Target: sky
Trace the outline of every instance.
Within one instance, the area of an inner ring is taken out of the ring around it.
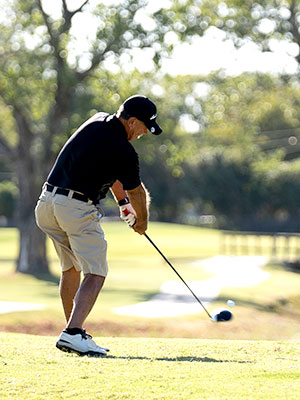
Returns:
[[[262,53],[254,43],[249,42],[237,51],[231,40],[227,40],[224,32],[216,28],[210,28],[204,37],[196,38],[192,44],[184,43],[176,45],[176,35],[169,34],[167,38],[170,43],[175,43],[175,49],[172,57],[163,61],[162,70],[172,75],[185,74],[208,74],[213,71],[222,69],[226,75],[234,76],[246,71],[251,72],[260,71],[260,72],[283,73],[291,74],[296,72],[297,64],[294,57],[299,49],[292,44],[279,42],[274,39],[272,44],[273,52]],[[81,66],[84,70],[89,64],[89,59],[85,55],[87,41],[94,37],[98,22],[97,18],[85,13],[75,15],[76,19],[72,31],[77,39],[70,51],[70,61],[74,60],[76,55],[81,55]],[[129,71],[136,68],[143,72],[151,72],[153,66],[151,50],[145,50],[135,49],[133,53],[133,63],[130,63],[129,57],[124,55],[122,61],[123,68]],[[145,12],[138,15],[138,20],[146,29],[151,30],[154,22],[151,18],[151,13],[170,4],[170,0],[149,0],[148,5]],[[44,0],[43,3],[46,11],[55,17],[59,16],[61,0]],[[119,68],[114,62],[114,58],[106,60],[106,66],[117,73]],[[69,0],[70,7],[76,8],[82,4],[83,0]],[[261,28],[267,32],[270,27],[270,21],[266,20],[261,22]],[[91,0],[86,10],[93,8],[99,1]],[[101,0],[105,3],[112,4],[117,0]]]

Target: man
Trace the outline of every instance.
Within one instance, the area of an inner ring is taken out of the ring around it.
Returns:
[[[140,179],[138,156],[130,142],[150,132],[158,136],[162,131],[156,121],[156,107],[153,102],[144,96],[137,95],[129,98],[123,103],[116,114],[98,113],[83,124],[69,139],[60,152],[44,186],[35,210],[37,224],[52,240],[61,263],[62,273],[60,284],[60,293],[67,324],[56,344],[60,350],[85,355],[101,356],[106,354],[108,349],[98,346],[84,330],[83,325],[93,307],[107,275],[106,244],[103,231],[99,222],[102,216],[99,201],[105,197],[109,189],[120,207],[120,216],[136,232],[143,236],[147,228],[148,218],[149,196]],[[82,270],[84,278],[80,285],[80,274]]]

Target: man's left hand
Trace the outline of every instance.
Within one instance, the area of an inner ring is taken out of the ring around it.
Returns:
[[[129,227],[131,227],[135,224],[136,220],[136,213],[134,209],[130,203],[125,204],[127,205],[120,206],[120,217],[123,221],[127,223]]]

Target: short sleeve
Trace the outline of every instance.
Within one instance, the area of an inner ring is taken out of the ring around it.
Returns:
[[[119,171],[118,175],[118,179],[123,185],[124,190],[131,190],[137,187],[141,184],[140,176],[139,163],[138,154],[132,149],[133,151],[129,152],[128,157],[124,158],[123,159],[122,165]]]

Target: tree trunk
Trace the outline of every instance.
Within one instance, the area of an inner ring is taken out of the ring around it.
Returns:
[[[20,244],[16,270],[19,272],[31,274],[49,274],[49,270],[46,252],[46,246],[45,235],[37,226],[35,220],[34,209],[40,192],[40,188],[34,188],[37,186],[34,181],[37,173],[29,175],[26,172],[27,168],[23,168],[27,161],[23,158],[18,161],[19,188],[20,192],[19,197],[18,217],[19,241]]]
[[[16,270],[19,272],[35,275],[42,274],[49,274],[49,269],[46,255],[45,236],[41,231],[36,225],[33,212],[31,214],[25,223],[24,219],[19,225],[20,244],[19,255],[17,262],[17,266]]]
[[[19,108],[15,107],[15,118],[17,122],[19,134],[18,155],[16,162],[18,180],[19,194],[19,203],[17,220],[20,237],[19,240],[20,246],[16,269],[19,272],[31,274],[49,274],[49,270],[46,252],[45,236],[37,226],[35,220],[34,209],[41,189],[41,185],[39,155],[37,152],[32,150],[34,147],[34,136],[31,131],[29,124],[23,112]]]
[[[19,242],[20,244],[16,270],[19,272],[36,275],[37,274],[49,274],[49,270],[46,252],[46,246],[45,235],[37,226],[35,220],[34,210],[39,194],[40,190],[35,183],[37,172],[36,172],[29,175],[25,172],[29,170],[23,166],[26,165],[26,157],[18,161],[19,191],[19,199],[18,216]]]

